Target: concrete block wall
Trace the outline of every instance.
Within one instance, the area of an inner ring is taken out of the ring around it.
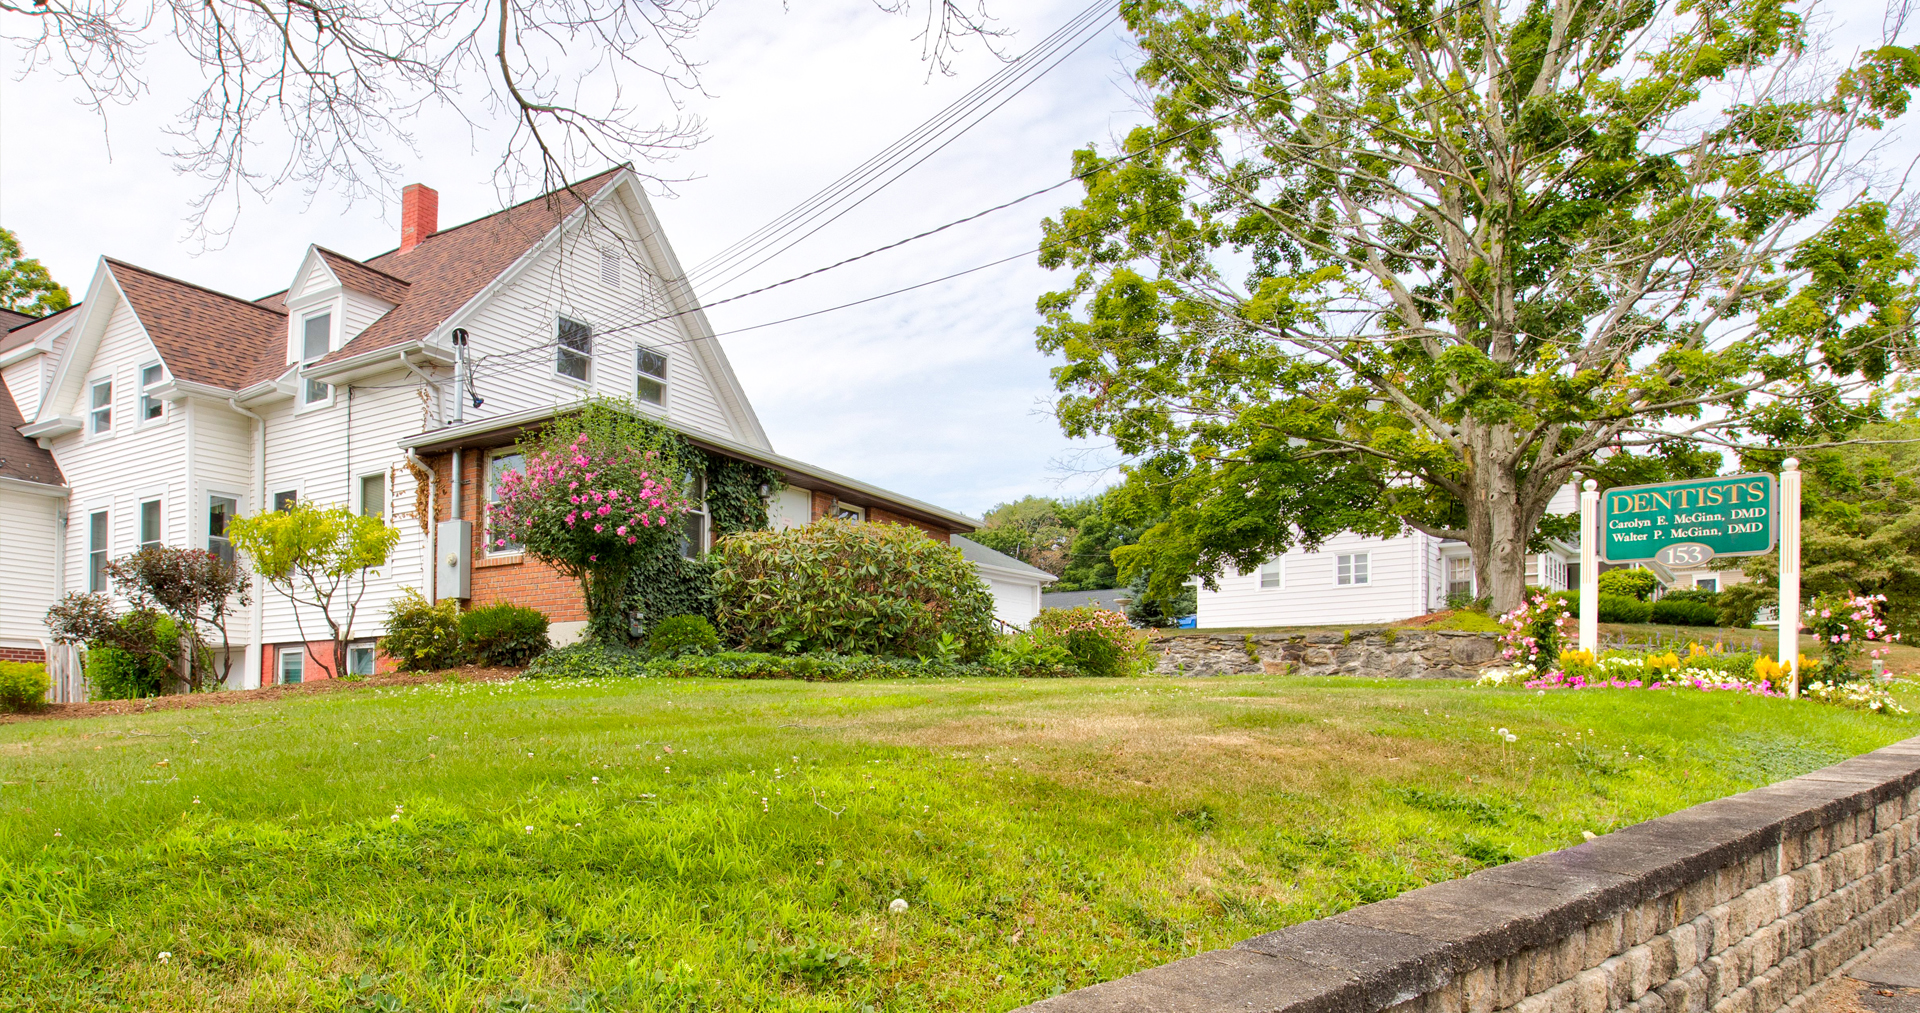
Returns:
[[[1920,911],[1920,737],[1806,775],[1658,818],[1582,844],[1425,888],[1025,1007],[1030,1013],[1375,1013],[1603,1013],[1768,1013],[1793,1007],[1860,953]]]

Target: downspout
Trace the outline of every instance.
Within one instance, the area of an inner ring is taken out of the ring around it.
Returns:
[[[247,673],[243,675],[241,688],[254,688],[264,683],[264,589],[255,573],[253,595],[249,651],[250,659]],[[254,472],[255,512],[263,512],[267,507],[266,500],[264,467],[265,445],[265,421],[263,417],[241,406],[236,395],[228,399],[229,406],[237,413],[253,420],[254,440]]]
[[[435,522],[437,518],[437,474],[431,466],[418,456],[413,447],[406,449],[406,459],[428,475],[428,516],[424,521],[427,552],[423,569],[424,594],[428,601],[436,601],[437,568],[437,535]],[[434,393],[435,417],[438,421],[438,393],[436,381],[408,359],[407,350],[403,348],[397,355],[398,362],[415,375]]]

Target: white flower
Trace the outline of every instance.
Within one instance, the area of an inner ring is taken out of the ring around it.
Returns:
[[[168,951],[160,951],[157,956],[158,961],[161,963],[168,963],[173,955]]]
[[[524,827],[525,832],[528,834],[532,834],[534,831],[534,827],[530,825]]]
[[[888,906],[889,912],[893,914],[901,914],[907,912],[909,908],[908,902],[901,898],[894,898]]]
[[[1517,742],[1518,736],[1508,732],[1504,737],[1506,742],[1511,743]]]

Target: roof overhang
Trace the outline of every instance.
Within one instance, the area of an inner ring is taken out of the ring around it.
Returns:
[[[647,413],[639,416],[677,432],[697,447],[765,465],[781,472],[790,484],[859,501],[874,501],[899,514],[964,534],[979,528],[981,522],[965,515],[758,448],[687,427]],[[399,441],[400,448],[418,453],[437,453],[451,450],[507,446],[554,418],[580,410],[581,402],[519,412],[430,430]]]
[[[363,376],[403,367],[403,363],[449,367],[455,365],[451,349],[441,348],[424,341],[415,340],[396,346],[389,346],[334,361],[328,361],[306,368],[305,375],[337,384],[351,381]]]
[[[1036,569],[1017,569],[974,560],[968,560],[976,569],[987,576],[1004,578],[1015,582],[1043,586],[1061,579],[1053,575]]]
[[[224,402],[235,396],[235,391],[213,385],[175,378],[152,389],[149,393],[162,400],[175,401],[194,398]]]
[[[24,436],[36,439],[49,439],[81,431],[82,421],[76,416],[56,416],[51,418],[19,427],[19,432]]]
[[[0,491],[9,491],[42,496],[64,500],[69,496],[69,489],[62,485],[56,485],[0,476]]]

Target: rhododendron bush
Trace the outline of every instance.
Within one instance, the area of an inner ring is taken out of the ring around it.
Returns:
[[[524,470],[506,472],[497,481],[497,500],[489,510],[487,539],[498,549],[515,544],[580,582],[590,616],[590,633],[595,639],[624,641],[627,623],[624,608],[629,575],[638,564],[659,553],[676,551],[683,517],[688,511],[686,469],[675,442],[650,425],[610,406],[595,405],[545,426],[524,448]]]

